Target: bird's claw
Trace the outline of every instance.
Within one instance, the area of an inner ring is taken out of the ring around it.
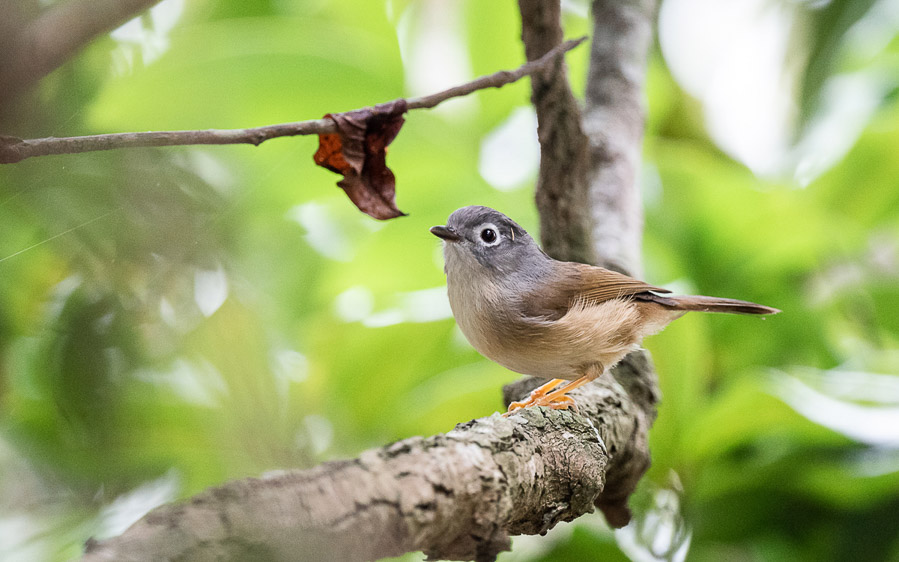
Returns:
[[[517,410],[524,408],[538,406],[545,406],[554,409],[572,409],[575,413],[579,413],[575,401],[572,397],[565,395],[551,397],[546,394],[539,394],[535,395],[532,393],[527,399],[520,401],[510,403],[507,413],[503,413],[503,417],[507,417]]]

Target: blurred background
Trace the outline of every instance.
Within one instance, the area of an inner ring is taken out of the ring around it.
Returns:
[[[61,560],[77,557],[86,538],[116,535],[151,508],[230,479],[349,456],[396,439],[439,432],[502,408],[500,387],[518,376],[478,356],[455,328],[446,299],[439,242],[426,230],[463,205],[482,204],[501,209],[537,235],[533,190],[539,154],[527,80],[410,114],[387,159],[397,176],[397,203],[409,216],[382,224],[359,213],[334,184],[339,177],[313,165],[315,137],[283,138],[252,146],[166,148],[46,157],[0,167],[0,560]],[[647,342],[658,368],[664,398],[651,437],[654,465],[632,500],[637,520],[614,533],[596,513],[537,537],[520,537],[500,560],[899,560],[899,0],[663,0],[647,81],[648,123],[642,181],[646,213],[646,280],[675,290],[747,299],[785,310],[771,319],[690,315]],[[151,130],[247,127],[306,119],[433,91],[523,62],[516,3],[430,0],[163,0],[150,11],[94,42],[1,114],[0,133],[26,138]],[[588,1],[563,1],[567,37],[590,33]],[[567,55],[574,91],[583,92],[588,49],[584,46]],[[22,1],[33,12],[54,2]]]

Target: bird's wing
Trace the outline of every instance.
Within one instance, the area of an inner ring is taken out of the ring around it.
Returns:
[[[552,280],[553,290],[546,290],[545,286],[529,294],[523,303],[526,315],[553,320],[562,317],[576,302],[595,304],[618,298],[628,298],[638,294],[651,292],[662,293],[671,293],[667,289],[656,287],[626,275],[604,268],[571,262],[558,262]]]
[[[580,282],[574,298],[593,303],[598,303],[613,299],[628,297],[641,293],[650,292],[671,293],[666,289],[650,285],[644,282],[620,273],[603,268],[581,264],[573,264],[580,273]]]

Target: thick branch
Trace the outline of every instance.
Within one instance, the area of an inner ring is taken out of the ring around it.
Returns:
[[[0,137],[0,163],[15,163],[30,157],[60,154],[66,154],[123,148],[187,145],[260,144],[267,140],[278,137],[330,133],[336,132],[336,127],[330,119],[313,120],[243,129],[222,129],[123,133],[63,138],[49,138],[24,140],[13,137]],[[565,41],[537,60],[529,62],[514,70],[497,72],[434,94],[407,100],[408,109],[431,108],[451,98],[464,96],[479,90],[493,87],[498,88],[518,80],[555,64],[555,59],[583,42],[586,38]]]
[[[22,29],[13,41],[13,52],[6,55],[0,78],[0,84],[4,85],[0,93],[0,101],[4,101],[21,92],[64,63],[94,38],[108,32],[157,3],[160,0],[69,0],[54,5]]]
[[[633,453],[646,448],[645,437],[650,420],[614,379],[608,376],[598,384],[573,392],[583,415],[543,409],[525,409],[506,419],[497,415],[461,424],[450,432],[426,438],[416,437],[364,452],[357,459],[326,463],[310,470],[282,472],[265,478],[234,481],[205,492],[184,503],[164,506],[154,510],[120,536],[90,545],[83,561],[183,559],[362,560],[422,550],[433,559],[490,560],[510,546],[509,535],[539,533],[591,511],[604,485],[605,468],[610,454],[618,463],[646,461]],[[520,398],[528,391],[521,388],[509,398]],[[629,472],[643,472],[645,464]]]
[[[590,157],[589,176],[592,222],[592,237],[597,255],[602,257],[605,266],[641,277],[642,204],[638,182],[644,125],[643,86],[655,12],[655,0],[593,0],[594,29],[586,94],[586,105],[583,123],[589,140]]]
[[[545,70],[532,76],[532,99],[538,119],[538,133],[541,149],[541,162],[535,195],[537,206],[540,211],[541,239],[545,251],[556,259],[594,263],[596,259],[590,244],[590,220],[587,174],[588,166],[587,139],[581,127],[581,113],[568,81],[564,60],[556,59],[556,63]],[[557,0],[518,0],[522,18],[522,35],[528,60],[537,59],[552,51],[562,39],[560,4]]]

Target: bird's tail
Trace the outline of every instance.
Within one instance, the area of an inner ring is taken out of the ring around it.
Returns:
[[[742,300],[704,296],[666,296],[654,295],[653,301],[675,310],[742,314],[763,315],[774,314],[782,312],[778,309]]]

